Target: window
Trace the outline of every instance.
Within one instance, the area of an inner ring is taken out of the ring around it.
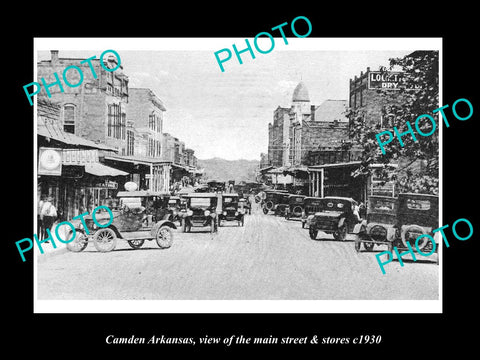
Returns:
[[[127,151],[126,155],[129,156],[135,155],[134,154],[134,132],[130,130],[127,130]]]
[[[64,106],[64,131],[70,133],[75,134],[75,106],[71,104],[68,104]]]
[[[107,130],[107,136],[119,139],[125,140],[126,136],[126,113],[120,113],[120,106],[117,104],[109,104],[108,107]]]

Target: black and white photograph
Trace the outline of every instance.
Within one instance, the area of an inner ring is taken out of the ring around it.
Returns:
[[[441,304],[441,240],[435,231],[439,226],[439,145],[438,114],[417,122],[418,111],[427,114],[440,107],[441,42],[437,39],[339,39],[335,42],[304,38],[289,39],[288,46],[277,38],[270,53],[253,56],[255,46],[237,53],[243,64],[233,58],[221,64],[212,53],[224,44],[247,44],[244,39],[206,39],[171,41],[160,39],[104,39],[90,50],[77,50],[83,39],[66,43],[63,39],[37,39],[37,84],[36,105],[38,165],[36,183],[40,245],[44,254],[36,253],[36,305],[39,311],[51,310],[48,300],[64,300],[54,305],[54,311],[70,311],[69,301],[84,301],[81,311],[151,312],[193,311],[276,312],[397,312],[386,300],[406,301],[402,311],[439,311]],[[129,42],[134,47],[149,47],[153,50],[128,50]],[[417,131],[408,133],[406,122],[414,123]],[[309,305],[298,306],[295,300],[312,300]],[[141,300],[156,300],[145,307]],[[57,84],[55,74],[63,74]],[[421,300],[413,308],[411,300]]]
[[[477,173],[478,98],[474,9],[469,6],[397,2],[393,3],[270,4],[261,11],[261,5],[185,3],[175,12],[166,4],[84,4],[71,13],[66,3],[57,8],[53,3],[12,12],[13,22],[5,22],[4,70],[8,78],[4,91],[6,109],[3,173],[5,259],[6,336],[4,342],[21,357],[31,347],[36,356],[63,357],[202,357],[206,355],[304,358],[393,356],[436,357],[449,351],[469,353],[476,343],[475,314],[478,242]]]

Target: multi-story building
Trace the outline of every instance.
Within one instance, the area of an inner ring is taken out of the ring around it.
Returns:
[[[51,84],[48,90],[51,95],[50,100],[60,106],[60,116],[64,131],[117,149],[119,154],[123,155],[127,154],[127,112],[126,107],[129,97],[128,77],[124,73],[122,65],[118,66],[117,59],[113,56],[104,59],[104,66],[110,69],[118,67],[114,72],[106,71],[100,63],[101,59],[92,59],[88,62],[80,63],[87,59],[67,58],[60,58],[57,50],[52,50],[50,60],[39,61],[37,65],[38,83],[43,78],[47,84]],[[83,76],[83,82],[78,72],[72,71],[68,72],[68,81],[72,84],[81,83],[76,87],[53,85],[56,80],[54,74],[62,74],[65,68],[74,65],[81,69]],[[39,99],[48,97],[45,91],[41,91],[38,95]],[[90,64],[95,72],[97,78],[94,77]]]
[[[166,109],[162,101],[155,95],[153,91],[147,88],[129,88],[129,101],[127,107],[127,111],[129,119],[138,133],[146,142],[146,148],[142,151],[139,146],[136,147],[144,156],[154,158],[161,158],[161,150],[162,136],[164,113]]]

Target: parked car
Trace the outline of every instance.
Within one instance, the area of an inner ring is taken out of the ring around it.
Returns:
[[[311,220],[309,228],[309,234],[312,239],[316,239],[319,230],[329,234],[333,234],[335,240],[345,240],[347,233],[353,232],[354,225],[361,221],[354,213],[354,208],[359,205],[354,199],[345,197],[325,197],[320,200],[320,211],[314,214],[314,216]]]
[[[222,221],[237,221],[239,226],[244,226],[244,220],[245,210],[243,202],[240,202],[239,195],[235,193],[223,193],[221,196],[221,208],[218,215],[218,226],[221,226]]]
[[[112,251],[116,246],[118,239],[126,240],[133,249],[138,249],[143,245],[145,240],[156,240],[157,245],[161,248],[169,248],[173,243],[173,233],[172,229],[176,229],[176,225],[167,219],[162,214],[168,213],[165,207],[169,194],[167,193],[151,192],[143,191],[121,191],[117,193],[119,207],[111,210],[113,214],[113,221],[108,227],[102,228],[97,226],[93,220],[92,215],[83,217],[89,233],[84,230],[81,220],[72,220],[71,222],[75,227],[76,232],[75,239],[67,244],[67,248],[71,251],[78,252],[84,250],[90,241],[93,241],[95,248],[101,252]],[[110,220],[110,214],[106,211],[102,212],[98,211],[95,217],[100,224],[107,224]],[[70,236],[74,232],[70,229]]]
[[[433,237],[433,230],[438,228],[438,219],[439,215],[438,200],[438,196],[434,195],[413,193],[400,193],[398,199],[398,208],[396,222],[396,226],[397,234],[394,242],[389,247],[390,252],[395,245],[398,249],[407,247],[408,242],[413,249],[416,249],[415,244],[417,237],[423,234],[428,234]],[[433,244],[424,236],[418,243],[418,247],[422,252],[427,253],[432,250]]]
[[[292,194],[286,193],[281,193],[277,198],[277,202],[274,206],[273,210],[275,216],[285,216],[288,208],[289,206],[289,196]]]
[[[212,233],[217,232],[218,228],[217,213],[216,213],[218,201],[218,195],[215,193],[191,193],[184,196],[186,200],[185,208],[180,212],[181,220],[181,227],[183,232],[190,232],[192,227],[210,227],[210,232]]]
[[[302,224],[302,228],[306,228],[305,227],[309,228],[310,223],[316,212],[320,212],[322,208],[322,204],[321,199],[323,198],[315,197],[305,197],[303,205],[304,205],[304,211],[302,212],[302,216],[301,220]]]
[[[268,211],[272,211],[276,210],[274,208],[276,204],[278,204],[283,194],[288,194],[288,192],[283,190],[267,190],[263,192],[265,195],[261,202],[261,204],[262,210],[264,214],[268,214],[270,212]]]
[[[288,200],[288,205],[286,208],[285,213],[285,217],[288,221],[289,220],[293,218],[302,218],[302,215],[304,211],[304,201],[306,197],[307,196],[301,195],[289,195]]]
[[[182,206],[182,199],[178,196],[171,196],[168,200],[167,211],[168,209],[169,215],[169,220],[173,222],[181,220],[180,215],[179,217]]]
[[[398,199],[388,196],[369,196],[366,214],[366,219],[362,219],[361,223],[356,224],[353,233],[356,234],[355,243],[355,249],[359,253],[362,243],[366,251],[372,251],[375,245],[375,244],[380,245],[382,244],[391,245],[395,239],[396,233],[395,225],[397,220]]]

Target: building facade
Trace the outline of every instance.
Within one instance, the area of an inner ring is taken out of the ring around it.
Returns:
[[[68,58],[60,58],[57,50],[52,50],[50,60],[41,61],[37,63],[38,83],[43,77],[47,84],[55,83],[54,73],[62,74],[66,67],[73,65],[79,67],[83,74],[83,80],[80,85],[76,87],[53,85],[48,89],[51,95],[50,100],[55,103],[60,105],[60,117],[64,130],[77,136],[115,148],[121,156],[127,154],[127,105],[129,97],[129,78],[125,75],[122,64],[114,71],[110,72],[105,70],[100,63],[101,59],[92,59],[90,62],[97,78],[95,78],[88,62],[81,64],[84,59]],[[71,70],[68,74],[68,83],[75,84],[80,82],[80,73]],[[104,60],[105,67],[112,69],[118,67],[117,60],[113,55]],[[45,91],[40,91],[38,98],[49,98]]]

